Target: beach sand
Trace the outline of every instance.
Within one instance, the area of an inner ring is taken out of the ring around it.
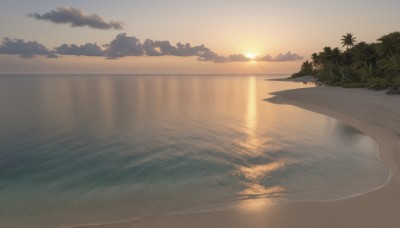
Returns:
[[[314,88],[301,89],[277,92],[267,101],[278,104],[293,105],[309,110],[333,117],[373,137],[378,142],[380,149],[380,157],[389,168],[392,174],[386,185],[373,191],[346,199],[328,202],[267,202],[263,201],[247,202],[229,209],[187,214],[171,214],[146,217],[135,221],[96,226],[95,227],[176,227],[269,227],[278,228],[282,227],[329,228],[366,228],[370,227],[389,228],[395,228],[400,227],[400,177],[399,173],[400,157],[400,96],[390,96],[380,92],[371,91],[364,89],[347,89],[327,87],[318,87]]]

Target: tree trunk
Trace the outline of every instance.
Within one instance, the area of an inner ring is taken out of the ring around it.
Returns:
[[[341,78],[341,82],[345,82],[344,81],[346,78],[345,74],[343,70],[343,67],[338,68],[340,69],[340,72],[342,77]]]

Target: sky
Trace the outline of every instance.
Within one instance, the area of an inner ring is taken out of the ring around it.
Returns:
[[[357,41],[373,42],[383,35],[400,30],[399,21],[400,0],[338,0],[334,1],[320,0],[206,0],[198,1],[176,0],[148,0],[144,1],[130,0],[0,0],[0,74],[134,74],[198,74],[232,74],[289,74],[297,71],[303,61],[310,59],[311,54],[320,51],[324,46],[341,47],[340,40],[343,34],[352,33],[357,37]]]

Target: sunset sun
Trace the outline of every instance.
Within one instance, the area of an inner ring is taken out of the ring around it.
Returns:
[[[247,52],[246,57],[252,60],[256,60],[255,59],[257,56],[257,54],[253,53],[248,53]]]

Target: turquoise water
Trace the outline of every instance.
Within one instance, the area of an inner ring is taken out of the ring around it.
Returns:
[[[208,75],[96,76],[59,75],[55,76],[25,75],[0,76],[0,227],[67,227],[79,224],[94,224],[139,218],[148,215],[188,210],[198,207],[206,208],[254,199],[261,199],[277,201],[312,201],[340,199],[374,189],[383,184],[389,175],[388,170],[378,158],[378,146],[372,138],[332,118],[287,105],[276,105],[263,101],[271,92],[287,89],[314,86],[295,83],[264,80],[283,76]]]

